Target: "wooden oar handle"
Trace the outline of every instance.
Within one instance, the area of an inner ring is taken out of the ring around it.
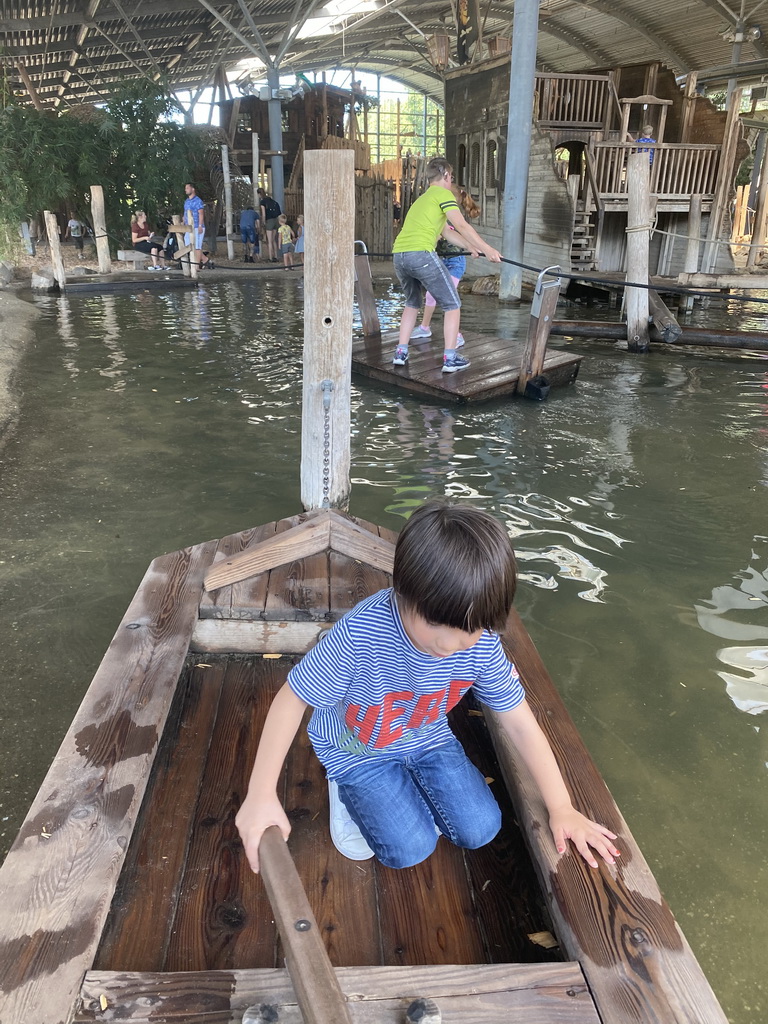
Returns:
[[[285,951],[287,966],[305,1024],[352,1024],[346,999],[339,985],[336,974],[326,952],[318,926],[287,846],[279,829],[272,825],[263,834],[259,848],[260,869]]]

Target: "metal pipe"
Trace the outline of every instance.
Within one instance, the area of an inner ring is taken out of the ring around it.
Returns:
[[[272,153],[271,160],[272,179],[271,192],[273,197],[284,211],[285,198],[284,185],[284,164],[282,152],[282,115],[281,102],[277,95],[279,88],[279,69],[271,66],[267,71],[267,82],[270,94],[268,102],[269,142]]]
[[[528,179],[532,128],[532,116],[535,82],[539,5],[539,0],[516,0],[514,11],[509,96],[503,214],[502,250],[513,260],[523,263]],[[522,269],[504,264],[501,270],[499,297],[502,301],[519,301],[522,293]]]

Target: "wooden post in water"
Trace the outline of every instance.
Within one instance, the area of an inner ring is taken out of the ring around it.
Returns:
[[[688,222],[688,239],[684,263],[684,272],[689,273],[696,273],[698,269],[702,219],[702,195],[691,195]],[[693,308],[694,296],[690,295],[680,295],[678,305],[678,312],[688,312]]]
[[[354,259],[355,275],[355,292],[361,319],[363,334],[367,337],[381,335],[381,328],[373,288],[369,257],[367,251],[356,255]]]
[[[752,244],[747,255],[746,265],[749,269],[755,266],[761,246],[765,243],[766,229],[766,212],[768,208],[768,155],[763,158],[759,185],[751,239]]]
[[[98,262],[98,269],[100,274],[110,274],[112,269],[108,235],[107,234],[103,186],[93,184],[90,188],[91,198],[91,211]]]
[[[54,213],[46,210],[44,216],[53,270],[54,277],[59,287],[62,292],[66,290],[66,273],[61,252],[58,222]]]
[[[317,150],[304,153],[304,205],[306,224],[304,291],[304,335],[301,479],[301,500],[306,510],[348,506],[350,487],[350,406],[352,327],[354,290],[354,153],[350,150]]]
[[[627,240],[627,280],[642,283],[649,282],[649,244],[651,221],[650,178],[649,156],[647,152],[633,152],[628,155],[627,169],[628,211]],[[648,289],[627,287],[626,294],[627,337],[629,351],[642,352],[649,350],[649,322]]]
[[[560,278],[554,280],[540,281],[534,294],[526,344],[524,351],[516,390],[518,394],[524,394],[529,381],[542,373],[548,340],[560,291]]]
[[[222,144],[221,148],[224,185],[225,213],[225,232],[227,253],[227,257],[230,261],[234,259],[234,242],[231,236],[233,231],[232,189],[229,159],[229,148],[226,144]]]

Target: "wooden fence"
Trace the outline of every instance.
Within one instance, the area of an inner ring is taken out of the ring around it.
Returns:
[[[393,206],[394,190],[392,184],[376,175],[355,175],[355,239],[364,242],[368,251],[379,255],[373,258],[390,259],[393,241]],[[285,190],[285,207],[287,215],[292,221],[303,212],[304,196],[303,188],[294,188]]]
[[[542,128],[569,128],[598,131],[604,130],[611,117],[611,104],[615,101],[611,89],[611,79],[606,75],[547,74],[537,73],[534,106],[534,117]]]

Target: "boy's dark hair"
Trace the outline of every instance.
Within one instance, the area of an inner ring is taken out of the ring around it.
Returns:
[[[428,161],[425,169],[427,181],[431,182],[443,177],[446,173],[451,174],[453,170],[452,165],[443,157],[434,157]]]
[[[443,625],[472,632],[482,628],[501,632],[505,627],[516,589],[516,564],[509,538],[502,525],[487,512],[469,505],[452,505],[442,500],[429,500],[415,511],[399,535],[394,556],[393,586],[401,607],[416,613],[432,625]]]

